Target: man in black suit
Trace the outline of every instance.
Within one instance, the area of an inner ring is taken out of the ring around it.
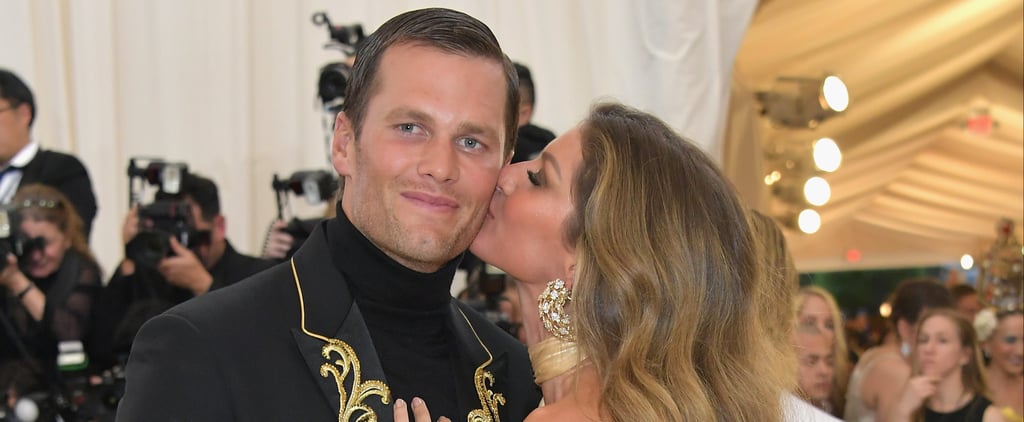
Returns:
[[[500,169],[509,161],[516,134],[517,80],[513,67],[488,27],[466,14],[444,9],[426,9],[404,13],[384,23],[359,49],[341,114],[336,118],[331,160],[344,185],[337,217],[321,222],[291,260],[239,283],[189,301],[149,321],[138,334],[127,367],[127,387],[118,412],[118,420],[332,420],[391,421],[394,402],[423,398],[434,415],[473,421],[522,421],[540,399],[524,345],[448,294],[459,259],[483,223]]]
[[[97,210],[96,201],[89,176],[83,164],[74,156],[54,151],[43,150],[37,142],[31,139],[29,132],[36,115],[36,106],[32,92],[18,76],[8,70],[0,69],[0,203],[9,203],[19,187],[34,183],[41,183],[58,189],[68,198],[83,221],[84,234],[88,239]]]

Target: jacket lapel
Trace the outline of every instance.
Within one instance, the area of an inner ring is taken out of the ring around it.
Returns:
[[[337,414],[340,420],[357,419],[368,413],[375,413],[377,421],[390,421],[394,418],[390,407],[391,397],[381,365],[362,316],[354,302],[343,277],[332,264],[321,222],[293,258],[296,294],[301,291],[300,299],[301,321],[297,321],[291,331],[297,347],[313,379],[333,414]]]
[[[453,299],[451,303],[451,325],[458,348],[458,361],[454,363],[459,381],[470,379],[473,383],[459,382],[455,385],[459,409],[474,409],[466,416],[467,420],[482,421],[496,421],[507,420],[507,412],[505,404],[508,392],[508,368],[507,355],[504,350],[496,351],[490,350],[478,334],[469,317],[461,308],[457,300]],[[457,415],[456,420],[462,417]]]

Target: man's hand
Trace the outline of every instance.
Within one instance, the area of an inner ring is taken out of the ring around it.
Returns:
[[[281,220],[276,220],[272,225],[268,234],[262,257],[269,259],[283,259],[294,244],[294,240],[293,236],[283,231],[288,223]]]
[[[126,244],[137,235],[139,226],[138,209],[138,205],[134,205],[129,211],[125,218],[122,228],[122,239],[124,244]]]
[[[170,240],[171,249],[175,252],[175,256],[163,258],[157,268],[167,281],[173,285],[190,290],[196,296],[206,293],[211,287],[213,279],[202,263],[194,253],[180,244],[173,236]]]

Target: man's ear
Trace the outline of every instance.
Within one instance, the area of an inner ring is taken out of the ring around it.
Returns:
[[[215,233],[221,238],[226,238],[226,221],[224,215],[219,214],[214,217],[213,226]]]
[[[529,123],[532,117],[533,110],[533,106],[530,104],[521,102],[518,108],[517,119],[517,123],[520,128],[528,123]]]
[[[33,111],[31,107],[26,103],[19,104],[13,111],[16,115],[19,122],[25,127],[29,127],[32,119],[32,115]]]
[[[332,163],[336,171],[343,178],[352,174],[354,159],[354,152],[355,132],[352,123],[344,112],[339,112],[337,115],[334,128],[334,134],[331,147],[331,153]]]

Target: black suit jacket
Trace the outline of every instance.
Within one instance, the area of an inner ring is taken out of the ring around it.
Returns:
[[[138,333],[128,362],[126,391],[118,410],[118,421],[188,420],[193,421],[315,421],[354,420],[372,411],[379,421],[391,421],[394,396],[383,402],[382,385],[388,383],[361,313],[352,298],[345,279],[332,264],[322,227],[318,227],[295,255],[292,262],[285,262],[236,284],[189,301],[149,321]],[[467,415],[450,415],[455,421],[468,419],[470,409],[483,420],[520,421],[538,404],[541,395],[533,380],[528,355],[522,345],[474,311],[452,299],[450,325],[454,333],[461,364],[457,368],[457,402]],[[342,340],[330,344],[314,336]]]
[[[22,177],[18,188],[34,183],[39,183],[56,188],[68,197],[83,222],[83,227],[87,240],[91,231],[92,224],[97,212],[97,204],[88,173],[83,164],[74,156],[59,152],[40,149],[32,160],[22,168]]]

